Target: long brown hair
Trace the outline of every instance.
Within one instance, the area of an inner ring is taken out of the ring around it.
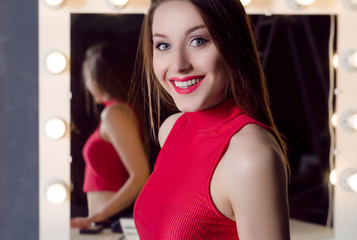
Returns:
[[[91,77],[92,81],[95,81],[101,91],[105,92],[112,98],[118,100],[127,101],[132,75],[133,63],[129,61],[129,58],[126,51],[119,45],[109,42],[102,42],[91,46],[87,49],[82,69],[82,75],[84,75],[84,71],[87,70]]]
[[[122,46],[113,42],[108,42],[106,41],[93,44],[86,50],[84,60],[82,66],[82,83],[85,90],[85,95],[86,109],[88,114],[93,114],[98,117],[98,112],[97,105],[93,100],[89,92],[85,86],[85,77],[86,73],[90,75],[91,81],[94,81],[102,92],[109,95],[110,99],[128,103],[129,99],[129,91],[131,84],[134,61],[130,61],[128,53]],[[132,106],[138,109],[138,106]]]
[[[139,128],[145,150],[148,155],[149,151],[147,132],[148,131],[144,122],[141,109],[143,104],[139,100],[135,101],[131,98],[130,93],[131,81],[133,81],[133,73],[134,63],[129,56],[125,48],[120,45],[113,42],[100,42],[90,46],[86,51],[85,58],[82,67],[83,84],[85,80],[84,79],[85,71],[89,72],[92,81],[95,81],[99,89],[110,96],[111,100],[116,100],[121,102],[135,112],[130,112],[139,118],[138,119]],[[97,110],[96,103],[93,102],[94,106],[93,105],[92,110],[95,114]],[[87,98],[89,98],[89,94],[87,90]]]
[[[257,48],[251,26],[250,20],[246,13],[244,8],[239,0],[183,0],[192,4],[196,9],[202,18],[217,48],[220,52],[228,79],[227,88],[227,98],[233,98],[238,106],[249,116],[271,128],[286,158],[286,145],[274,122],[270,107],[270,103],[266,80],[260,61]],[[138,56],[142,69],[142,78],[146,79],[147,91],[147,100],[149,105],[152,128],[157,127],[152,124],[155,122],[154,113],[157,114],[157,123],[160,124],[160,109],[161,101],[170,107],[174,104],[171,98],[161,86],[154,73],[153,64],[152,24],[155,11],[161,3],[172,0],[152,0],[150,7],[145,17],[139,42],[139,51]]]

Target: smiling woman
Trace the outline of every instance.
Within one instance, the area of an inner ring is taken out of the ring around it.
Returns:
[[[212,107],[223,101],[226,84],[222,66],[223,62],[220,55],[208,30],[203,22],[192,8],[188,8],[189,12],[186,18],[181,19],[182,14],[179,10],[174,12],[161,8],[157,10],[157,14],[153,21],[153,46],[154,44],[153,64],[154,70],[162,86],[171,96],[174,100],[176,107],[181,111],[189,112]],[[193,70],[194,66],[196,68],[194,72],[187,77],[187,73]],[[209,91],[209,93],[203,95],[200,91]],[[170,30],[175,25],[176,32]],[[180,24],[174,24],[180,19]],[[188,5],[188,2],[183,3]],[[181,35],[181,32],[186,33]]]
[[[148,86],[146,94],[153,90],[155,99],[164,100],[158,88],[163,88],[170,97],[180,112],[167,118],[160,127],[159,132],[160,143],[162,148],[156,161],[155,169],[137,199],[134,210],[134,218],[140,239],[263,239],[285,240],[290,239],[287,193],[288,165],[286,157],[286,147],[275,125],[269,106],[269,100],[266,82],[260,62],[249,20],[242,5],[234,0],[209,1],[205,0],[169,1],[157,0],[152,2],[143,24],[140,46],[143,57],[139,62],[143,61],[144,76],[151,76],[146,79]]]

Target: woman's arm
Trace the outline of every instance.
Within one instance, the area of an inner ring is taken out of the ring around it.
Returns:
[[[102,121],[100,130],[102,138],[110,142],[116,150],[122,161],[129,175],[128,179],[124,184],[106,204],[99,210],[86,218],[81,220],[81,223],[76,225],[82,227],[89,226],[91,222],[98,222],[103,221],[118,212],[133,204],[150,174],[149,164],[141,138],[137,121],[134,113],[123,105],[114,105],[104,110],[102,117]]]
[[[254,124],[245,127],[233,137],[225,154],[218,166],[211,183],[212,197],[218,208],[222,213],[236,222],[238,233],[241,240],[286,240],[290,239],[289,226],[289,215],[287,195],[287,180],[286,167],[283,162],[284,157],[274,137],[265,129]]]

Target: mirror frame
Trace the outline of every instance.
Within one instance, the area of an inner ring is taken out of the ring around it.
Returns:
[[[110,5],[109,1],[103,0],[68,0],[59,8],[54,9],[48,7],[43,0],[39,0],[39,232],[40,240],[53,239],[70,240],[70,198],[59,204],[52,204],[46,198],[44,192],[49,183],[56,181],[63,182],[69,190],[71,184],[70,175],[70,166],[71,162],[70,149],[70,101],[72,93],[70,91],[70,13],[99,13],[106,14],[129,13],[146,13],[150,0],[131,0],[123,9],[116,9]],[[343,4],[343,0],[316,0],[316,4],[302,10],[295,10],[288,7],[287,0],[254,0],[246,8],[248,14],[264,14],[309,15],[320,14],[337,16],[337,51],[341,57],[344,52],[353,49],[357,50],[357,29],[355,25],[357,21],[357,11],[349,9]],[[349,236],[357,236],[357,228],[353,227],[357,219],[357,193],[346,192],[338,182],[333,190],[334,196],[330,201],[333,207],[334,223],[334,239],[345,239]],[[346,131],[338,124],[335,130],[335,134],[331,134],[332,154],[338,179],[345,170],[357,169],[357,149],[354,145],[357,141],[357,133]],[[357,97],[356,93],[357,85],[357,71],[347,71],[341,68],[336,68],[336,88],[330,90],[335,97],[335,105],[336,113],[339,118],[347,111],[352,109],[357,110]],[[65,136],[58,140],[50,140],[43,132],[45,121],[53,117],[58,117],[66,122],[67,129]],[[45,67],[45,56],[52,51],[59,51],[67,57],[67,68],[61,74],[50,74]]]

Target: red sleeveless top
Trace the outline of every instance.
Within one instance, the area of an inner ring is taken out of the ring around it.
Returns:
[[[127,180],[129,176],[124,165],[123,164],[121,159],[117,152],[111,143],[103,140],[100,135],[99,131],[101,122],[96,129],[88,139],[84,146],[82,151],[84,159],[86,164],[85,168],[83,190],[84,192],[95,191],[118,191],[121,187]],[[107,102],[103,104],[107,107],[117,102]]]
[[[232,136],[247,124],[253,123],[262,125],[253,119],[242,113],[241,109],[231,99],[214,108],[193,113],[184,113],[176,122],[159,154],[152,174],[142,190],[134,206],[134,218],[136,227],[141,240],[198,240],[205,239],[224,240],[239,239],[235,222],[221,214],[215,206],[210,196],[210,182],[216,167],[226,150]]]

